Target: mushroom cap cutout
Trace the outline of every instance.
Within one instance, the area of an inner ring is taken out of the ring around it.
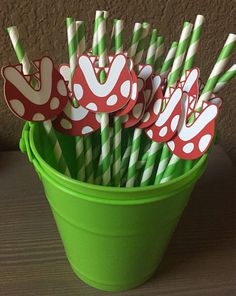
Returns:
[[[74,107],[70,99],[67,104],[63,111],[56,118],[53,123],[54,127],[60,132],[67,135],[74,136],[79,136],[89,134],[99,129],[100,127],[100,116],[97,114],[89,111],[81,106]],[[70,69],[69,64],[60,64],[59,67],[59,71],[68,84],[71,77],[70,74]],[[72,93],[70,93],[70,97],[72,97]],[[93,60],[95,61],[95,57]]]
[[[100,127],[100,115],[96,113],[93,113],[86,109],[81,106],[77,107],[74,107],[71,101],[68,101],[68,102],[66,106],[61,114],[60,113],[54,121],[53,120],[53,125],[55,129],[64,134],[71,136],[81,136],[89,134],[99,129]]]
[[[144,91],[144,95],[146,104],[146,107],[149,103],[151,98],[152,90],[152,82],[153,70],[153,66],[148,64],[141,64],[143,65],[139,65],[138,70],[139,68],[138,77],[143,79],[145,84],[143,91]]]
[[[191,108],[191,101],[187,93],[184,93],[184,103],[183,112],[181,118],[181,125],[179,125],[177,134],[171,139],[172,140],[167,142],[167,145],[172,152],[180,158],[189,160],[199,158],[206,152],[210,145],[212,141],[214,136],[215,124],[216,118],[218,114],[218,106],[209,102],[203,102],[202,106],[202,110],[200,112],[194,111],[194,121],[190,124],[187,123],[189,114],[188,109]]]
[[[72,80],[72,89],[73,95],[81,106],[93,112],[107,112],[109,113],[114,112],[120,109],[128,103],[132,89],[132,78],[130,70],[127,65],[127,57],[122,54],[116,54],[111,61],[108,58],[108,66],[104,68],[96,67],[95,63],[91,61],[90,57],[87,55],[81,55],[78,59],[78,65],[75,70]],[[106,81],[103,83],[99,83],[99,73],[103,68],[107,73]]]
[[[176,88],[172,94],[171,95],[170,99],[166,99],[165,101],[165,105],[164,109],[160,112],[156,122],[149,127],[145,129],[145,132],[150,139],[157,142],[165,142],[171,139],[175,134],[180,120],[182,105],[182,101],[183,92],[181,88]]]
[[[4,78],[4,95],[7,103],[11,111],[18,117],[28,121],[43,121],[51,119],[61,113],[68,101],[68,89],[63,78],[54,66],[52,60],[48,57],[42,57],[41,59],[33,62],[38,72],[30,75],[24,75],[22,69],[22,65],[11,65],[2,68],[2,75]],[[39,85],[34,88],[29,84],[34,74],[38,79]]]
[[[141,120],[138,124],[138,128],[146,128],[153,124],[157,119],[161,110],[162,104],[163,106],[164,98],[162,88],[162,80],[160,76],[159,75],[155,75],[152,79],[152,92],[150,97],[150,101]]]

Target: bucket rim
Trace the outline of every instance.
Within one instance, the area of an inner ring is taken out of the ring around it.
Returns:
[[[182,187],[191,182],[192,179],[197,179],[193,173],[200,171],[199,177],[201,175],[205,168],[207,158],[208,154],[206,152],[189,171],[165,183],[161,184],[155,184],[142,187],[120,187],[106,186],[88,183],[74,179],[65,175],[54,168],[45,161],[40,154],[37,149],[34,142],[34,136],[36,124],[31,124],[27,123],[29,128],[29,142],[31,150],[34,156],[38,160],[39,166],[41,162],[45,168],[50,172],[57,178],[66,181],[75,186],[78,185],[83,188],[89,190],[96,190],[102,192],[113,193],[111,192],[118,193],[136,193],[147,192],[159,189],[159,190],[163,190],[164,188],[171,187],[178,188]]]

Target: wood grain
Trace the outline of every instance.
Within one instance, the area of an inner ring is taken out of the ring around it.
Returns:
[[[236,227],[235,200],[235,168],[221,148],[217,147],[211,155],[207,171],[195,188],[192,198],[176,231],[161,265],[154,277],[145,284],[138,288],[127,292],[114,294],[118,296],[159,296],[163,295],[178,296],[208,296],[236,295],[236,263],[235,240]],[[0,194],[1,198],[0,209],[0,295],[13,296],[21,296],[36,295],[45,296],[54,295],[58,296],[73,295],[85,296],[108,295],[112,294],[96,290],[83,283],[74,275],[69,266],[49,208],[43,192],[42,186],[26,157],[19,152],[0,152]]]

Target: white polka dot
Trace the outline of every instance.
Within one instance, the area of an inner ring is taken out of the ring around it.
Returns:
[[[148,130],[147,133],[147,135],[151,138],[153,138],[153,131],[152,130]]]
[[[142,120],[142,122],[147,122],[150,118],[150,113],[148,112],[146,112],[143,117]]]
[[[177,115],[172,119],[171,126],[171,130],[174,132],[176,130],[179,120],[180,116],[178,115]]]
[[[63,80],[59,80],[57,84],[57,91],[58,91],[60,95],[65,96],[67,95],[67,89],[65,85],[65,82]]]
[[[45,116],[43,114],[39,113],[35,113],[32,119],[34,121],[41,121],[45,120]]]
[[[212,136],[209,134],[205,135],[200,139],[198,146],[200,151],[203,152],[209,144],[211,140]]]
[[[140,78],[138,78],[138,91],[139,93],[142,89],[144,85],[144,83],[142,79]]]
[[[79,121],[85,118],[89,112],[89,111],[81,106],[78,106],[80,107],[74,109],[75,111],[73,112],[76,112],[76,120]]]
[[[93,111],[97,111],[98,109],[96,104],[94,103],[91,103],[87,104],[86,108]]]
[[[161,109],[162,103],[162,101],[160,100],[158,100],[154,103],[153,110],[156,115],[158,115]]]
[[[135,100],[137,96],[137,83],[134,83],[132,87],[131,100]]]
[[[122,122],[124,122],[124,123],[128,121],[129,117],[127,114],[123,116],[122,117]]]
[[[71,129],[72,127],[71,121],[70,123],[67,119],[62,119],[60,122],[61,126],[65,129]]]
[[[87,134],[93,131],[93,129],[89,126],[85,126],[86,127],[83,127],[81,132],[83,133],[81,134]]]
[[[25,110],[24,106],[22,102],[16,99],[14,99],[10,101],[10,104],[15,113],[16,113],[20,116],[23,116],[25,112]]]
[[[79,84],[75,84],[74,87],[74,93],[77,100],[80,100],[83,96],[83,89],[81,85]]]
[[[109,97],[106,104],[109,106],[113,106],[117,103],[118,99],[119,98],[115,95],[113,95]]]
[[[138,119],[140,116],[142,112],[143,104],[144,103],[138,103],[137,106],[136,104],[132,110],[132,113],[135,118]]]
[[[185,145],[184,144],[183,151],[187,154],[188,154],[192,152],[194,148],[194,144],[193,143],[189,143]]]
[[[160,136],[163,137],[167,134],[168,128],[166,126],[162,128],[159,133]]]
[[[172,152],[173,150],[174,152],[175,147],[175,143],[173,141],[170,141],[169,140],[168,145]]]
[[[98,123],[99,122],[100,124],[101,120],[101,117],[99,113],[97,113],[96,112],[95,117]]]
[[[58,98],[57,97],[53,97],[50,103],[50,109],[53,110],[57,109],[59,106],[60,102]]]
[[[129,96],[130,92],[130,81],[126,80],[128,81],[126,81],[121,85],[120,89],[121,95],[127,98]]]

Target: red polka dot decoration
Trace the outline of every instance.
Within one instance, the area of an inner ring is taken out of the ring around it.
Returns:
[[[53,118],[62,112],[68,101],[68,88],[62,76],[54,66],[52,60],[48,57],[43,57],[42,59],[34,62],[36,68],[36,72],[34,78],[37,77],[38,85],[33,88],[30,84],[33,78],[33,75],[24,75],[22,69],[22,65],[7,66],[2,69],[2,74],[4,78],[4,92],[6,101],[10,109],[16,116],[28,121],[45,121]]]
[[[128,66],[127,56],[119,54],[112,57],[114,58],[108,60],[109,65],[103,70],[106,70],[106,80],[102,85],[99,81],[99,74],[102,69],[97,67],[95,62],[87,55],[81,55],[78,59],[78,65],[75,70],[72,80],[72,89],[73,95],[81,106],[93,112],[107,112],[109,113],[117,111],[127,104],[130,99],[132,88],[132,79],[131,72]]]
[[[214,136],[215,122],[218,112],[218,106],[209,102],[203,102],[202,109],[200,112],[194,111],[194,119],[193,123],[189,124],[187,123],[188,113],[190,106],[190,99],[187,93],[184,93],[184,106],[181,120],[182,124],[180,125],[176,134],[171,140],[167,142],[169,149],[177,156],[183,159],[194,159],[198,158],[206,152],[210,145]]]
[[[72,101],[68,101],[68,102],[62,113],[61,112],[53,122],[53,126],[60,132],[67,135],[74,136],[80,136],[89,134],[99,129],[100,127],[100,115],[97,113],[93,113],[89,111],[81,106],[77,107],[74,107],[71,102]]]
[[[140,128],[146,128],[153,124],[157,119],[161,111],[161,108],[163,104],[164,100],[164,98],[162,90],[162,81],[160,76],[159,75],[155,75],[152,79],[152,92],[144,114],[141,120],[138,124],[139,129]]]

